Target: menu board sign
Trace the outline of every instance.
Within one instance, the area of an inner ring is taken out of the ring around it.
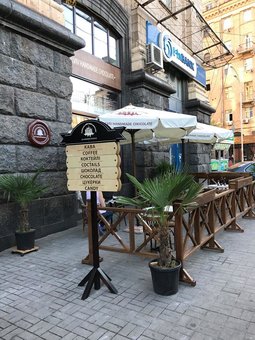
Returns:
[[[66,147],[67,163],[68,190],[91,191],[119,191],[121,187],[120,177],[121,173],[120,167],[121,159],[119,155],[120,146],[118,142],[106,142],[106,143],[75,145],[70,145]]]
[[[120,179],[121,173],[120,164],[121,164],[119,140],[124,138],[119,131],[123,132],[123,128],[119,129],[112,129],[104,123],[97,121],[90,120],[81,123],[68,134],[62,134],[63,142],[66,142],[67,170],[67,186],[70,191],[119,191],[121,188],[121,183]],[[105,136],[101,136],[103,132]]]

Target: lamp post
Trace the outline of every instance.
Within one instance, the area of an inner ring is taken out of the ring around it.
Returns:
[[[241,155],[241,162],[245,161],[244,160],[244,151],[243,134],[243,120],[242,103],[242,92],[240,88],[240,104],[239,108],[240,112],[240,130],[241,134],[240,139]]]
[[[243,138],[243,120],[242,103],[242,94],[241,83],[239,78],[237,74],[237,72],[234,76],[237,80],[239,84],[240,89],[239,100],[239,109],[240,127],[240,142],[241,158],[241,162],[245,161],[244,160],[244,155]],[[236,70],[232,67],[236,73]]]
[[[238,76],[237,72],[233,66],[231,64],[231,69],[233,69],[235,73],[234,76],[237,80],[239,84],[239,92],[240,90],[239,97],[239,110],[240,128],[240,142],[241,158],[241,162],[245,161],[244,160],[244,155],[243,138],[243,120],[242,103],[242,84]]]

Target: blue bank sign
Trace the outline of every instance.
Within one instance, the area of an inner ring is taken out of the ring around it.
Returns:
[[[206,77],[205,70],[197,63],[195,59],[191,56],[184,50],[174,42],[172,40],[168,31],[160,32],[155,25],[154,27],[150,22],[147,22],[146,27],[146,44],[153,43],[161,48],[163,53],[164,61],[172,64],[204,86],[206,86]]]
[[[190,56],[187,52],[173,42],[170,37],[168,32],[163,32],[159,34],[159,48],[160,46],[163,52],[164,60],[173,64],[177,67],[181,69],[190,76],[195,77],[197,72],[196,67],[196,62],[194,58]]]

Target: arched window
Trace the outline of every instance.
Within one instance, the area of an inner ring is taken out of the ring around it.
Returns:
[[[65,26],[69,29],[74,33],[79,36],[85,40],[86,46],[82,49],[87,52],[99,58],[108,63],[118,67],[120,66],[119,48],[119,39],[116,33],[110,30],[104,23],[100,21],[92,15],[81,10],[77,8],[70,7],[66,5],[63,5],[64,9],[65,22]]]

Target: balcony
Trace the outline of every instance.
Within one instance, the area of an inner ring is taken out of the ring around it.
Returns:
[[[250,104],[254,105],[255,103],[255,94],[251,94],[249,95],[244,95],[242,98],[242,103],[245,104]]]
[[[254,53],[255,45],[253,42],[249,42],[249,43],[240,44],[238,48],[237,49],[237,53],[241,54],[248,53]]]

